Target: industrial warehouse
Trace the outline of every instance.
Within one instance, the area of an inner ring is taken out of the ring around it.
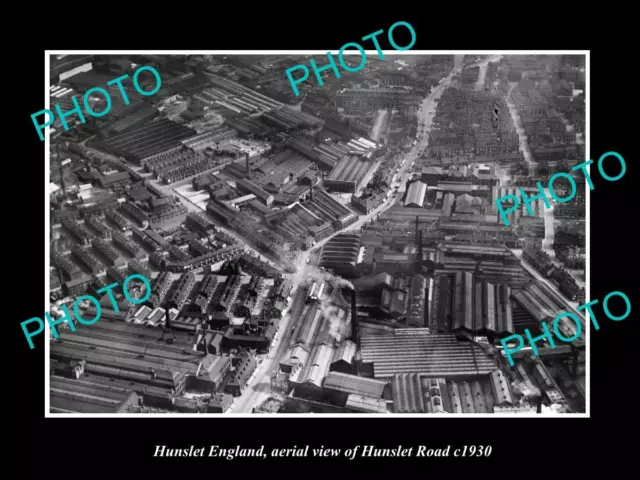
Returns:
[[[509,212],[507,227],[498,215],[494,200],[519,190],[536,195],[536,183],[579,163],[585,152],[585,55],[392,55],[381,62],[372,57],[358,73],[326,77],[324,87],[305,81],[295,97],[282,71],[321,57],[309,55],[153,55],[147,54],[73,55],[51,60],[51,100],[70,110],[69,97],[148,64],[162,75],[162,87],[151,97],[132,96],[130,105],[120,101],[116,85],[107,86],[114,100],[109,115],[81,123],[69,115],[69,131],[54,123],[50,129],[50,295],[52,316],[59,320],[64,314],[60,307],[85,294],[99,299],[103,321],[75,332],[59,323],[59,338],[49,338],[48,411],[54,415],[200,414],[459,415],[482,414],[535,416],[581,414],[587,410],[585,315],[577,313],[583,327],[575,341],[554,347],[543,339],[512,354],[514,365],[508,363],[501,341],[515,335],[541,336],[559,312],[574,311],[585,296],[586,188],[579,175],[573,207],[545,208],[541,200]],[[152,295],[140,306],[130,303],[118,287],[112,297],[98,290],[138,273],[152,280]],[[88,318],[97,313],[95,306],[81,301],[80,312]],[[122,83],[125,92],[134,92],[130,77]],[[560,331],[572,332],[572,324],[565,318]]]

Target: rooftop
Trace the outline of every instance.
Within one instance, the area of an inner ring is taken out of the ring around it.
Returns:
[[[495,361],[488,357],[482,348],[470,342],[459,342],[454,335],[446,334],[430,334],[428,329],[418,328],[411,329],[397,329],[386,334],[365,336],[361,339],[362,353],[362,359],[364,363],[374,363],[374,378],[387,378],[399,373],[418,373],[426,375],[443,377],[488,374],[497,368]]]

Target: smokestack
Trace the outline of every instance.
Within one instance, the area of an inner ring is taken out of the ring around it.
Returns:
[[[536,413],[539,414],[542,412],[542,396],[540,395],[539,394],[537,402],[537,406]]]
[[[250,167],[249,154],[247,151],[246,156],[246,170],[247,178],[250,178]]]
[[[310,200],[313,201],[313,185],[311,185],[309,189]]]
[[[356,299],[356,292],[354,288],[351,292],[351,339],[358,344],[357,325]]]

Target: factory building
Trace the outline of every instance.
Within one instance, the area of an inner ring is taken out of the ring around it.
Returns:
[[[99,383],[88,380],[52,375],[50,379],[50,413],[134,413],[135,409],[142,403],[142,399],[134,390]],[[71,362],[75,367],[74,372],[83,372],[85,363],[79,362]],[[81,377],[81,373],[75,373]]]
[[[550,330],[552,329],[551,323],[558,313],[564,311],[571,311],[580,319],[581,325],[581,332],[579,338],[571,344],[575,346],[583,345],[586,340],[586,322],[585,318],[581,313],[577,312],[558,294],[541,282],[535,282],[518,291],[513,292],[512,297],[515,303],[523,309],[529,316],[538,330],[540,322],[544,321],[548,323]],[[564,316],[557,326],[565,337],[573,337],[575,334],[575,326],[573,321]]]
[[[350,322],[348,312],[345,308],[336,307],[332,313],[331,317],[326,316],[318,303],[313,303],[306,312],[295,332],[291,340],[290,344],[294,346],[301,346],[308,350],[314,346],[321,344],[332,345],[345,339],[349,334],[349,328]]]
[[[394,375],[390,382],[391,389],[392,407],[395,413],[473,414],[478,413],[499,413],[504,408],[512,408],[509,386],[506,382],[495,384],[495,380],[504,379],[494,374],[500,370],[496,370],[492,373],[465,379],[453,379],[449,378],[425,376],[418,373],[403,373]]]
[[[451,217],[453,211],[453,207],[455,203],[455,195],[451,193],[445,193],[444,196],[442,210],[442,217],[447,218]]]
[[[231,221],[237,213],[237,212],[224,202],[213,199],[207,204],[206,211],[213,217],[224,224],[229,225]]]
[[[317,242],[356,222],[359,217],[352,211],[334,199],[321,189],[312,189],[310,193],[310,199],[304,203],[296,203],[293,207],[281,210],[272,214],[265,216],[265,220],[273,227],[276,232],[292,240],[300,241],[302,237],[307,236]]]
[[[365,397],[369,397],[378,399],[382,397],[387,382],[369,378],[332,371],[327,376],[323,384],[324,388],[338,392],[342,392],[346,394],[355,394]]]
[[[335,236],[325,244],[322,248],[320,256],[319,266],[332,271],[338,275],[353,278],[359,276],[358,263],[361,247],[359,234],[343,233]]]
[[[408,294],[409,298],[409,307],[406,319],[407,325],[419,327],[425,327],[427,323],[426,312],[426,306],[427,284],[428,286],[427,278],[421,275],[414,275],[411,280]]]
[[[98,178],[98,183],[101,188],[118,188],[130,183],[131,179],[130,173],[127,171],[120,172],[116,172],[105,175],[100,175]]]
[[[458,271],[451,275],[441,274],[434,283],[433,304],[431,319],[431,330],[443,333],[447,332],[464,333],[471,335],[489,335],[503,337],[514,333],[512,310],[510,298],[511,290],[507,285],[495,285],[486,281],[477,281],[473,273]]]
[[[445,241],[441,247],[444,254],[444,267],[441,273],[454,273],[458,271],[467,271],[474,272],[475,280],[485,280],[495,285],[500,284],[506,284],[513,288],[520,288],[524,286],[526,279],[520,260],[514,253],[503,245],[495,244],[478,245],[449,241]]]
[[[357,183],[373,162],[366,162],[382,152],[379,145],[364,138],[352,139],[347,142],[342,141],[329,145],[325,144],[313,145],[299,138],[290,137],[287,141],[287,147],[309,158],[318,165],[319,169],[325,171],[331,171],[334,176],[331,181],[335,183],[336,189],[350,188],[350,183]],[[363,160],[356,160],[357,168],[353,167],[345,158],[350,158],[354,156]],[[337,169],[334,174],[333,169]]]
[[[496,406],[510,406],[514,404],[514,402],[510,388],[509,383],[501,370],[496,370],[490,374],[490,378]]]
[[[333,359],[330,368],[331,372],[351,373],[355,373],[355,363],[357,348],[357,344],[353,341],[345,339],[335,351]]]
[[[185,332],[173,331],[170,336],[166,336],[164,331],[130,323],[113,321],[105,318],[88,329],[79,329],[74,332],[63,330],[59,332],[62,341],[51,343],[51,359],[63,363],[84,361],[84,374],[90,374],[92,379],[106,377],[107,382],[111,379],[112,384],[127,381],[133,390],[145,394],[145,387],[154,387],[156,395],[163,393],[171,406],[171,396],[180,396],[188,388],[204,393],[209,393],[220,385],[228,358],[214,355],[205,355],[193,349],[193,336]],[[100,349],[95,349],[96,342],[100,342]],[[136,338],[135,342],[131,343],[130,338]]]
[[[383,212],[379,216],[379,220],[386,221],[399,224],[403,223],[414,222],[417,215],[419,218],[421,223],[431,223],[437,220],[439,220],[442,215],[442,210],[437,210],[417,209],[414,207],[405,207],[404,205],[396,204]]]
[[[158,121],[138,126],[120,134],[114,135],[96,144],[95,147],[108,153],[123,157],[139,165],[144,158],[153,156],[166,151],[182,147],[182,141],[197,135],[196,131],[167,119],[162,119]]]
[[[255,172],[251,173],[251,180],[268,192],[277,196],[277,194],[285,191],[296,185],[300,182],[300,188],[303,188],[306,184],[307,190],[310,183],[304,181],[306,175],[313,173],[311,170],[313,163],[304,157],[291,150],[287,149],[277,154],[256,168]]]
[[[300,385],[308,387],[322,387],[322,383],[328,374],[333,356],[333,347],[327,345],[321,344],[310,349],[309,355],[307,360],[302,368],[294,369],[288,380],[290,385],[294,387]]]
[[[411,183],[409,187],[405,198],[404,205],[406,207],[423,208],[425,200],[427,191],[427,184],[419,181],[416,181]]]
[[[274,197],[270,194],[254,183],[252,181],[244,179],[238,179],[236,183],[238,191],[247,194],[252,194],[263,203],[270,207],[273,202]]]
[[[459,342],[454,335],[444,334],[430,334],[428,329],[408,328],[401,328],[387,334],[367,336],[361,337],[362,362],[366,364],[373,364],[374,378],[381,379],[391,377],[396,374],[405,373],[417,373],[428,376],[435,376],[444,378],[488,374],[497,368],[495,361],[488,357],[482,348],[470,342]]]
[[[370,158],[362,155],[350,155],[346,154],[336,164],[329,175],[323,181],[323,186],[329,191],[354,193],[358,185],[371,167],[373,163]]]

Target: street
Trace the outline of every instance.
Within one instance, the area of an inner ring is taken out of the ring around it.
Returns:
[[[523,154],[525,160],[528,164],[531,176],[537,176],[537,164],[533,159],[528,143],[526,134],[519,114],[515,105],[511,99],[512,90],[518,85],[515,82],[510,85],[506,99],[507,105],[518,134],[520,142],[520,150]]]
[[[271,394],[270,377],[278,371],[279,363],[286,353],[293,334],[293,328],[302,316],[302,312],[305,304],[306,292],[304,288],[298,288],[294,287],[296,290],[290,307],[281,320],[279,328],[278,337],[271,347],[269,355],[264,359],[258,368],[257,372],[247,386],[241,395],[235,399],[234,404],[228,413],[251,413],[252,409],[266,400]]]
[[[270,353],[262,362],[253,378],[241,396],[237,398],[229,413],[250,413],[254,407],[259,405],[270,396],[270,377],[278,371],[280,361],[287,351],[293,332],[293,327],[299,320],[302,315],[306,294],[303,288],[297,288],[293,302],[289,310],[283,317],[280,323],[278,339],[274,343]],[[422,137],[407,155],[397,175],[403,185],[408,178],[410,166],[417,159],[428,144],[428,133],[432,123],[434,115],[436,103],[444,91],[450,84],[454,73],[461,71],[462,56],[456,56],[454,69],[424,100],[418,113],[418,124]],[[315,244],[313,248],[301,253],[297,266],[299,270],[298,275],[286,275],[293,279],[304,274],[307,259],[314,255],[334,236],[342,233],[360,229],[363,225],[394,204],[395,198],[393,194],[375,209],[345,229]]]
[[[378,110],[378,114],[372,130],[371,138],[374,142],[378,142],[381,134],[382,127],[386,125],[386,121],[388,114],[388,110],[384,109]]]
[[[405,160],[396,176],[400,180],[400,184],[404,185],[408,179],[410,166],[417,159],[428,144],[428,133],[433,121],[436,103],[446,88],[450,85],[453,75],[461,71],[463,55],[457,55],[454,64],[454,69],[424,100],[418,112],[418,130],[424,132],[421,139],[405,156]],[[298,268],[303,268],[309,256],[316,252],[337,234],[348,232],[360,229],[362,225],[370,221],[383,211],[392,206],[395,202],[395,198],[392,194],[389,198],[384,201],[372,211],[365,215],[361,216],[358,221],[339,232],[316,243],[310,250],[302,252],[298,264]]]

